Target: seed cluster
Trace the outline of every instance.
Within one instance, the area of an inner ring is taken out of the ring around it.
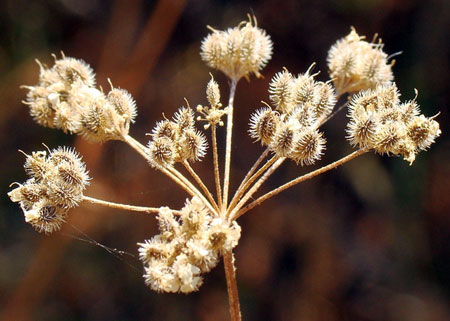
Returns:
[[[81,60],[63,56],[62,59],[56,59],[53,68],[47,68],[39,62],[40,70],[39,83],[35,86],[24,86],[29,90],[25,103],[29,106],[31,115],[37,123],[47,127],[61,129],[66,133],[79,134],[92,141],[100,142],[113,139],[119,139],[124,135],[128,134],[130,123],[134,121],[136,114],[136,105],[134,100],[128,92],[122,89],[112,87],[110,92],[106,95],[95,87],[95,75],[90,66]]]
[[[182,106],[174,116],[173,121],[166,119],[158,122],[153,130],[151,135],[153,139],[149,141],[147,151],[151,165],[157,167],[164,167],[172,165],[177,162],[182,162],[186,160],[196,161],[202,158],[206,153],[207,145],[207,141],[205,137],[202,133],[195,129],[195,124],[194,113],[191,108]]]
[[[387,54],[383,52],[383,45],[380,40],[377,43],[364,41],[364,37],[359,36],[354,28],[352,28],[350,34],[336,42],[329,51],[327,60],[331,78],[333,79],[336,89],[339,94],[357,92],[361,90],[373,89],[378,85],[388,85],[393,79],[392,67],[393,63],[389,63]]]
[[[310,70],[295,77],[286,69],[274,75],[271,81],[269,91],[271,101],[275,109],[268,105],[254,112],[250,119],[250,136],[266,146],[279,157],[287,157],[301,164],[311,164],[319,159],[325,146],[325,140],[318,130],[320,124],[331,112],[336,101],[335,94],[331,84],[314,80],[315,75],[310,75]]]
[[[231,79],[238,79],[253,73],[258,77],[261,76],[259,72],[267,63],[270,59],[272,54],[272,42],[264,30],[257,27],[256,19],[249,16],[249,21],[243,21],[236,27],[227,29],[226,31],[221,31],[210,28],[213,31],[202,41],[201,50],[201,58],[211,67],[222,71]]]
[[[208,82],[206,90],[206,96],[210,106],[206,106],[198,105],[196,110],[203,116],[198,116],[197,119],[199,121],[204,121],[208,123],[204,125],[205,130],[212,126],[217,126],[215,125],[223,126],[223,121],[220,119],[229,111],[228,107],[221,109],[222,105],[220,101],[220,93],[219,86],[215,80],[211,76],[211,80]]]
[[[347,127],[348,138],[352,145],[356,145],[362,148],[372,148],[380,154],[388,154],[401,155],[407,161],[412,164],[418,152],[429,147],[440,134],[439,124],[433,118],[428,118],[422,115],[415,99],[402,103],[399,100],[400,95],[394,83],[384,86],[379,86],[373,90],[368,90],[354,96],[349,105],[349,115],[350,120]]]
[[[12,201],[19,203],[24,213],[25,221],[31,224],[36,230],[47,234],[59,229],[66,217],[69,209],[77,206],[83,200],[83,192],[89,180],[85,165],[81,160],[77,153],[70,149],[61,147],[50,152],[47,157],[47,152],[43,151],[33,152],[32,155],[27,155],[24,167],[27,174],[30,178],[22,185],[22,183],[8,194]]]
[[[140,259],[145,263],[145,272],[144,276],[146,284],[156,291],[163,292],[180,292],[187,293],[198,290],[202,283],[202,273],[208,272],[217,265],[221,253],[231,251],[237,244],[240,237],[241,229],[237,223],[213,216],[199,199],[195,197],[187,201],[180,213],[180,217],[175,217],[171,210],[165,207],[161,208],[157,217],[160,233],[149,240],[139,244]]]

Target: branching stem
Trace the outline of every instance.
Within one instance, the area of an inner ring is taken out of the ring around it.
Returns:
[[[161,167],[160,170],[177,184],[181,187],[189,194],[192,196],[196,196],[200,198],[205,204],[207,206],[214,212],[216,211],[209,202],[205,198],[198,189],[195,188],[189,180],[185,178],[182,174],[172,167],[166,167],[168,168]],[[123,141],[125,142],[142,156],[149,162],[149,158],[145,150],[146,150],[145,146],[140,143],[129,135],[123,135]]]
[[[295,185],[299,183],[310,179],[337,167],[365,153],[369,151],[369,149],[360,149],[328,165],[306,174],[302,176],[298,177],[283,185],[261,196],[253,202],[242,208],[231,218],[235,219],[238,218],[251,209],[260,204],[264,201]]]
[[[284,161],[287,158],[283,157],[281,158],[277,158],[277,159],[264,174],[263,176],[259,178],[259,179],[242,198],[234,208],[230,210],[229,217],[233,220],[236,215],[236,214],[243,205],[247,202],[249,198],[253,196],[254,194],[260,187],[275,171]]]
[[[242,188],[243,184],[250,178],[264,159],[266,158],[270,151],[267,147],[266,149],[260,156],[256,161],[244,178],[241,183],[238,189],[238,191]]]
[[[242,184],[234,196],[228,207],[228,210],[227,215],[229,215],[229,213],[247,190],[255,180],[265,172],[279,157],[278,156],[274,156],[266,162],[262,167]]]
[[[195,180],[203,191],[211,204],[219,214],[219,209],[213,197],[208,189],[202,180],[190,165],[186,159],[184,162],[183,160],[183,164],[186,169]]]

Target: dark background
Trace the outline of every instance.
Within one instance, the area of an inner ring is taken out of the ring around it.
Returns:
[[[199,58],[200,43],[207,33],[206,24],[222,30],[246,19],[247,13],[255,13],[260,26],[270,34],[274,43],[274,57],[262,73],[265,78],[239,82],[236,97],[232,181],[234,187],[262,150],[258,144],[252,144],[246,132],[249,115],[263,100],[268,101],[268,84],[272,76],[284,66],[294,73],[304,72],[313,61],[317,62],[318,80],[327,80],[326,55],[330,46],[353,26],[370,40],[376,32],[383,38],[387,54],[403,51],[394,68],[395,79],[405,101],[414,97],[414,87],[420,91],[418,101],[425,116],[438,114],[443,134],[429,150],[420,154],[412,166],[401,159],[367,154],[338,169],[295,187],[249,212],[239,220],[244,232],[236,249],[237,275],[244,320],[302,320],[439,321],[450,320],[450,183],[449,98],[450,2],[446,0],[222,1],[143,1],[61,0],[47,1],[1,0],[0,5],[0,304],[0,320],[229,320],[226,287],[222,264],[207,275],[199,292],[190,295],[158,294],[148,289],[142,279],[142,264],[134,257],[111,254],[93,241],[137,255],[137,243],[158,233],[154,217],[85,205],[71,211],[70,220],[59,233],[49,236],[38,234],[24,220],[19,206],[8,199],[9,183],[26,179],[23,167],[24,157],[16,150],[21,149],[28,153],[48,146],[71,145],[82,153],[93,180],[85,194],[108,200],[138,205],[182,207],[186,194],[161,174],[149,168],[146,163],[123,143],[89,144],[82,140],[35,124],[22,101],[27,93],[19,86],[36,84],[39,70],[34,58],[51,65],[53,52],[84,59],[97,71],[98,83],[108,89],[107,79],[133,93],[139,107],[137,120],[130,133],[143,143],[157,120],[174,113],[186,97],[192,105],[207,103],[204,93],[210,71]],[[342,112],[324,127],[328,147],[322,161],[310,168],[303,168],[287,161],[261,190],[267,191],[307,171],[342,157],[352,151],[345,139],[346,115]],[[193,166],[212,188],[212,162],[209,156]],[[228,96],[226,79],[218,72],[212,71],[221,86],[224,104]]]

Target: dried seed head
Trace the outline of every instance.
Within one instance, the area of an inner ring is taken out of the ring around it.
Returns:
[[[269,88],[269,92],[271,101],[274,105],[277,110],[283,113],[289,113],[292,109],[293,99],[292,95],[293,85],[293,77],[291,73],[290,74],[286,68],[282,71],[275,74],[270,83]]]
[[[425,117],[424,115],[419,115],[421,116],[416,116],[408,123],[407,134],[415,145],[417,149],[421,150],[425,150],[434,142],[435,138],[439,136],[441,132],[439,128],[439,124],[433,119]]]
[[[262,107],[261,109],[257,110],[251,115],[249,125],[249,132],[251,137],[257,141],[261,141],[261,145],[269,145],[272,141],[275,133],[277,129],[278,123],[280,122],[278,113],[273,111],[270,107]]]
[[[411,164],[414,160],[416,155],[419,151],[428,148],[440,134],[439,124],[434,119],[426,117],[420,114],[419,108],[415,100],[405,103],[400,103],[398,91],[394,83],[389,85],[379,86],[373,90],[368,90],[354,96],[350,102],[349,113],[350,120],[347,128],[348,138],[351,144],[366,148],[372,148],[377,152],[381,154],[389,154],[400,155]]]
[[[182,106],[174,116],[173,121],[165,120],[158,122],[151,135],[154,139],[149,142],[149,151],[150,161],[155,167],[171,165],[176,162],[182,162],[186,160],[196,161],[201,159],[206,153],[207,145],[207,141],[204,135],[195,129],[195,123],[194,114],[191,108]]]
[[[30,224],[39,232],[44,232],[45,234],[49,234],[60,229],[61,226],[64,222],[67,216],[67,210],[59,207],[44,199],[43,200],[33,204],[33,206],[30,210],[24,211],[25,221]]]
[[[81,122],[82,126],[81,133],[86,140],[93,142],[102,142],[113,139],[119,139],[121,136],[121,129],[118,123],[112,106],[107,101],[105,96],[103,95],[91,101],[89,105],[87,105],[81,116]]]
[[[314,130],[309,128],[299,132],[295,135],[292,149],[291,153],[290,158],[301,164],[311,165],[317,160],[319,160],[325,148],[325,140],[322,135],[318,130]]]
[[[300,74],[295,80],[293,84],[293,100],[296,106],[297,105],[310,104],[314,103],[316,91],[315,90],[316,83],[313,75],[309,75],[309,71],[304,74]]]
[[[108,93],[107,97],[108,103],[112,106],[124,123],[122,126],[129,127],[130,123],[134,123],[137,113],[136,103],[135,101],[129,92],[123,89],[117,88],[112,88],[110,92]]]
[[[192,109],[188,107],[184,107],[179,108],[177,112],[175,113],[174,117],[174,121],[178,127],[178,130],[181,132],[187,129],[191,129],[194,128],[195,122],[194,113]]]
[[[194,129],[188,129],[183,132],[179,142],[180,149],[179,153],[182,161],[185,160],[190,160],[197,161],[204,157],[206,153],[207,145],[207,141],[205,136],[200,132]]]
[[[161,137],[149,142],[148,149],[149,158],[152,166],[157,166],[165,167],[169,166],[173,164],[176,156],[176,149],[173,142],[169,138]]]
[[[253,73],[258,77],[261,76],[259,72],[267,63],[270,59],[272,54],[272,42],[267,34],[261,29],[256,26],[256,19],[249,16],[249,21],[240,23],[237,27],[231,28],[225,31],[220,31],[209,28],[213,31],[202,41],[201,50],[201,57],[210,67],[221,70],[231,79],[238,79]]]
[[[207,85],[206,92],[207,99],[212,109],[213,108],[219,108],[220,102],[220,92],[218,83],[217,83],[211,75],[211,79],[208,83]]]
[[[299,128],[308,127],[312,127],[316,124],[317,120],[315,111],[315,107],[313,104],[307,103],[308,104],[298,105],[287,118],[290,121],[294,122]]]
[[[47,153],[44,151],[37,152],[32,152],[32,155],[26,155],[26,161],[24,165],[25,171],[29,177],[34,179],[37,182],[41,182],[50,172],[49,165],[46,160]]]
[[[223,126],[223,122],[221,119],[228,111],[228,107],[221,109],[222,105],[220,102],[220,92],[219,87],[211,75],[211,79],[208,84],[206,91],[207,99],[210,105],[209,107],[200,105],[197,106],[197,110],[202,116],[197,116],[197,121],[204,121],[208,123],[203,128],[207,129],[211,126],[217,126],[215,125]]]
[[[78,59],[67,57],[62,57],[64,58],[55,60],[55,64],[53,68],[59,76],[61,80],[69,85],[71,85],[77,82],[80,82],[87,86],[95,86],[95,75],[91,67],[83,61]]]
[[[377,135],[375,145],[375,150],[381,154],[390,154],[388,153],[398,154],[398,146],[405,134],[404,126],[401,126],[401,123],[395,122],[389,122],[381,125],[377,128]]]
[[[347,136],[352,146],[369,147],[374,146],[375,139],[375,135],[377,130],[376,126],[377,126],[376,122],[373,116],[367,113],[359,113],[357,117],[352,118],[347,127]]]
[[[154,139],[158,139],[159,138],[164,137],[168,138],[172,140],[175,140],[177,135],[178,127],[176,124],[168,120],[163,120],[159,122],[158,122],[152,131],[152,135]]]
[[[65,148],[60,148],[50,151],[48,157],[46,151],[33,152],[31,156],[27,155],[27,158],[24,167],[27,173],[31,178],[7,194],[13,202],[18,202],[24,212],[25,220],[30,223],[40,232],[50,233],[59,228],[67,213],[67,209],[77,206],[83,198],[83,192],[89,182],[89,178],[84,164],[78,155],[73,150]]]
[[[288,157],[292,151],[294,140],[294,136],[297,130],[299,129],[293,121],[288,123],[281,123],[278,125],[271,143],[269,146],[270,150],[274,152],[277,156],[282,157]]]
[[[356,92],[362,90],[373,89],[380,85],[385,85],[389,83],[393,80],[392,67],[392,63],[388,63],[388,55],[382,51],[384,45],[380,42],[376,43],[369,43],[363,40],[364,38],[359,36],[353,27],[350,33],[344,38],[339,40],[330,48],[327,59],[331,77],[339,94],[347,92]]]
[[[151,239],[139,244],[139,256],[145,267],[144,279],[147,285],[154,290],[160,292],[178,292],[187,293],[198,290],[202,283],[202,274],[211,270],[218,262],[219,255],[226,251],[230,251],[236,246],[240,236],[241,229],[237,223],[213,217],[202,201],[195,197],[185,202],[185,206],[180,210],[180,216],[176,218],[168,208],[161,208],[157,218],[159,223],[160,233]]]
[[[31,114],[35,121],[44,126],[60,129],[67,133],[83,135],[88,140],[98,142],[114,139],[119,139],[128,134],[130,123],[134,121],[136,114],[136,105],[130,94],[125,90],[113,87],[107,97],[99,90],[95,88],[95,77],[91,68],[84,62],[80,60],[63,56],[62,59],[56,59],[53,67],[48,69],[38,62],[40,69],[40,78],[37,86],[24,86],[29,90],[25,104],[29,105]]]
[[[212,249],[223,253],[231,251],[238,243],[241,233],[241,229],[239,225],[234,221],[230,222],[221,218],[215,218],[211,223],[208,232],[208,239],[211,243]]]
[[[315,88],[314,98],[315,100],[313,104],[314,108],[315,116],[316,119],[325,119],[332,111],[336,103],[336,96],[333,88],[330,84],[322,82],[317,82]]]

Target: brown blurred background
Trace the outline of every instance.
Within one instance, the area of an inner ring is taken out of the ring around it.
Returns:
[[[149,168],[144,161],[123,143],[89,144],[83,140],[34,124],[23,101],[26,92],[18,86],[36,84],[39,69],[33,59],[52,64],[51,53],[63,53],[86,60],[97,72],[98,83],[108,89],[107,79],[133,93],[139,107],[137,120],[130,133],[143,143],[157,120],[173,114],[186,97],[193,106],[206,103],[204,92],[210,71],[199,58],[199,47],[209,25],[221,29],[234,26],[252,12],[274,40],[274,57],[263,71],[265,78],[239,82],[236,98],[232,182],[235,186],[262,150],[246,134],[249,115],[264,100],[268,100],[267,88],[271,77],[285,65],[293,73],[304,72],[312,62],[316,61],[320,80],[327,80],[326,55],[330,46],[353,26],[370,40],[375,32],[382,36],[387,54],[402,51],[394,68],[395,78],[404,100],[412,99],[417,88],[422,112],[428,116],[438,113],[443,134],[427,152],[422,152],[411,167],[403,159],[365,155],[340,168],[294,188],[256,208],[240,219],[243,232],[236,254],[243,320],[450,321],[450,179],[449,100],[450,2],[446,0],[406,0],[250,1],[162,0],[158,1],[52,0],[45,1],[1,0],[0,5],[0,225],[0,320],[228,320],[227,295],[222,265],[208,274],[199,292],[189,295],[158,294],[149,290],[143,283],[141,262],[129,255],[117,256],[91,243],[76,238],[89,239],[137,255],[137,243],[157,233],[154,217],[86,205],[71,211],[70,220],[61,231],[50,236],[40,235],[25,223],[20,208],[6,197],[11,182],[26,180],[22,165],[25,159],[16,149],[28,152],[43,149],[42,142],[53,148],[59,145],[74,145],[83,155],[94,181],[85,194],[108,200],[139,205],[181,207],[187,195],[161,174]],[[326,125],[327,151],[321,162],[310,168],[301,168],[288,161],[262,189],[267,191],[310,169],[330,162],[350,152],[344,133],[346,119],[344,111]],[[212,160],[209,156],[193,167],[212,185]],[[221,73],[213,72],[221,87],[224,104],[227,98],[228,85]]]

